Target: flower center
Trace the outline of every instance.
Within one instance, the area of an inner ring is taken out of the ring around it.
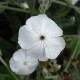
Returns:
[[[27,62],[24,62],[23,65],[27,65]]]
[[[45,36],[41,35],[40,38],[40,40],[44,40],[45,38]]]

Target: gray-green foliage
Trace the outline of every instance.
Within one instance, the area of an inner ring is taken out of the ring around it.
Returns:
[[[65,38],[66,42],[66,49],[67,47],[70,48],[66,51],[65,51],[67,55],[69,54],[69,55],[66,60],[65,57],[64,59],[65,54],[64,52],[62,53],[64,56],[63,56],[60,54],[59,56],[62,56],[63,60],[64,63],[60,65],[62,65],[63,66],[62,71],[69,71],[69,75],[70,73],[72,76],[72,80],[79,80],[80,70],[79,71],[80,67],[80,1],[74,5],[71,4],[70,1],[66,0],[44,0],[46,2],[44,3],[40,3],[40,1],[44,1],[42,0],[0,0],[0,48],[3,54],[3,59],[7,62],[5,63],[9,64],[8,62],[14,51],[19,48],[18,43],[17,45],[18,31],[21,25],[25,24],[26,19],[27,19],[31,16],[36,15],[41,13],[45,13],[46,14],[52,19],[63,29],[64,33],[63,37]],[[0,80],[14,80],[14,79],[1,63],[0,64]],[[27,9],[22,8],[21,5],[22,2],[27,2],[27,3],[29,6],[29,8]],[[58,78],[58,79],[55,78],[54,80],[63,80],[64,76],[63,75],[56,74]],[[75,63],[76,67],[76,69],[74,65],[73,64],[72,59],[76,59],[78,62]],[[40,75],[42,76],[39,76],[41,80],[47,80],[43,77],[45,76]],[[32,76],[31,79],[31,80],[35,80]],[[72,52],[68,53],[68,51],[69,50]],[[54,79],[50,79],[48,80],[52,80]],[[62,72],[60,73],[62,74]],[[3,25],[4,24],[6,25]],[[6,34],[7,33],[9,34]]]

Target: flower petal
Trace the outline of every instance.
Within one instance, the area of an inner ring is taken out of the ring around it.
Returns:
[[[34,66],[38,65],[38,59],[36,59],[32,57],[27,55],[27,58],[26,59],[27,65],[36,65]]]
[[[28,54],[26,55],[28,55],[35,58],[40,60],[41,61],[46,61],[47,59],[45,53],[45,49],[43,45],[39,42],[37,41],[34,46],[27,51]]]
[[[26,22],[26,24],[30,25],[30,26],[34,32],[37,32],[35,33],[40,34],[44,26],[46,21],[46,17],[48,17],[44,14],[39,14],[41,15],[30,17]]]
[[[63,32],[61,28],[59,27],[58,26],[54,21],[47,17],[46,20],[45,27],[43,31],[43,33],[44,31],[46,35],[47,33],[47,36],[51,37],[51,36],[55,37],[56,36],[62,36],[63,34]]]
[[[29,29],[31,28],[27,26],[29,25],[25,25],[21,27],[19,31],[19,33],[18,42],[21,47],[22,48],[27,50],[28,49],[33,45],[31,44],[34,44],[37,40],[37,34],[34,34],[36,33],[31,30],[33,29]]]
[[[10,63],[10,67],[13,72],[16,72],[22,67],[20,63],[18,62],[20,61],[16,61],[12,58],[14,57],[12,57],[9,62]]]
[[[62,36],[63,34],[63,33],[62,29],[58,27],[58,26],[54,21],[49,18],[44,14],[39,14],[41,15],[30,17],[26,22],[26,24],[30,25],[30,26],[33,30],[35,32],[38,34],[45,34],[55,36]]]
[[[25,55],[26,51],[22,49],[20,49],[14,53],[13,56],[14,60],[21,62],[24,62],[25,60]]]
[[[46,53],[46,57],[50,59],[56,59],[56,58],[64,48],[65,46],[65,42],[63,38],[61,37],[55,37],[57,38],[52,38],[48,39],[46,45],[47,43],[47,47],[45,49]]]
[[[39,61],[47,61],[49,59],[45,56],[43,56],[39,58]]]
[[[22,68],[18,70],[16,74],[23,75],[28,75],[32,73],[34,71],[35,71],[36,66],[28,66],[30,67],[26,66],[24,67],[22,67]]]
[[[23,66],[22,67],[22,68],[17,71],[17,74],[22,75],[28,75],[33,72],[36,68],[38,64],[38,60],[29,56],[28,57],[27,55],[25,60],[27,64]]]

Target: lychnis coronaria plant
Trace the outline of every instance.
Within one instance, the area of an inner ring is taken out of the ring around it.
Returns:
[[[60,53],[65,47],[65,42],[62,36],[63,34],[63,32],[61,28],[52,20],[48,17],[47,16],[46,14],[38,14],[40,15],[29,17],[31,18],[27,19],[25,25],[21,26],[19,30],[18,38],[18,42],[20,46],[23,49],[20,49],[14,53],[11,59],[10,60],[10,66],[11,70],[17,74],[22,75],[28,75],[34,71],[35,71],[35,70],[39,63],[39,61],[47,61],[49,59],[56,59]]]

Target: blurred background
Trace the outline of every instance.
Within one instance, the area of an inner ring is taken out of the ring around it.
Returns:
[[[9,65],[9,60],[14,52],[19,48],[20,48],[17,42],[18,42],[18,32],[20,27],[25,24],[25,21],[31,16],[37,15],[44,12],[46,13],[46,15],[56,22],[63,30],[64,31],[64,35],[63,36],[66,42],[66,46],[64,50],[58,57],[56,60],[57,60],[57,64],[61,65],[61,69],[54,74],[52,74],[53,76],[56,75],[60,74],[60,75],[65,78],[59,79],[48,79],[51,80],[80,80],[79,75],[80,77],[80,1],[78,0],[0,0],[0,49],[2,53],[2,57],[7,64]],[[9,72],[1,62],[0,63],[0,80],[14,80],[14,79]],[[67,69],[68,71],[69,72],[64,72],[64,69]],[[33,78],[33,75],[37,74],[33,72],[32,77]],[[36,79],[29,79],[31,80],[35,80]],[[45,80],[47,79],[43,79],[41,80]],[[68,64],[69,66],[69,67],[67,66]]]

